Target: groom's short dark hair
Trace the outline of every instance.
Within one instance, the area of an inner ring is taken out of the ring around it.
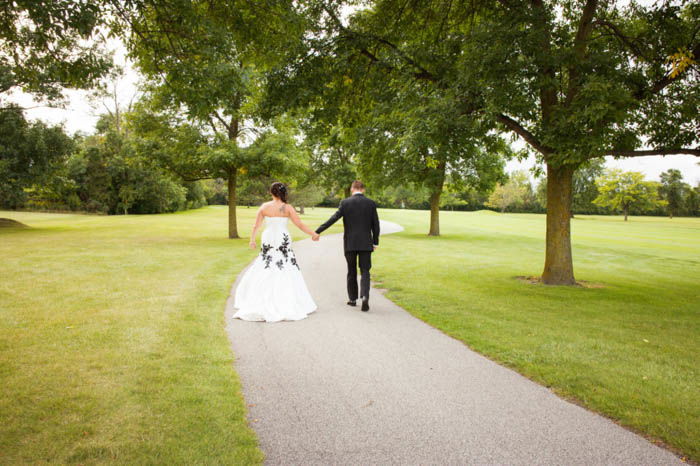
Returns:
[[[358,180],[356,180],[352,182],[351,189],[354,190],[363,190],[365,189],[365,185],[360,181]]]

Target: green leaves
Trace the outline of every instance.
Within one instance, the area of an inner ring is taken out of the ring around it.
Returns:
[[[46,183],[54,176],[58,166],[63,162],[74,148],[74,142],[65,132],[62,126],[48,126],[41,122],[27,122],[21,110],[17,108],[12,107],[0,111],[0,202],[4,207],[16,208],[21,206],[26,198],[25,190],[36,184]]]
[[[688,197],[689,192],[693,190],[691,187],[683,182],[683,176],[679,169],[670,169],[660,175],[661,185],[659,190],[660,194],[667,204],[670,216],[678,215],[683,207],[683,200]]]
[[[111,57],[107,54],[104,35],[100,34],[106,22],[106,2],[85,0],[78,1],[68,0],[49,1],[41,0],[4,1],[0,8],[0,97],[12,89],[19,89],[54,103],[59,102],[63,96],[63,87],[87,89],[97,85],[100,78],[108,73],[112,66]]]
[[[665,205],[666,201],[658,199],[658,183],[643,180],[645,176],[640,172],[624,172],[618,169],[609,169],[596,181],[599,189],[599,195],[593,202],[600,206],[623,212],[626,218],[631,209],[636,209],[642,211]]]

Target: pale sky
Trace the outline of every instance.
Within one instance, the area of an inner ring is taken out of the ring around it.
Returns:
[[[66,108],[60,109],[43,106],[27,109],[26,114],[30,120],[39,119],[52,124],[63,123],[70,134],[80,131],[88,134],[93,132],[99,114],[104,112],[101,101],[90,102],[87,91],[66,90],[65,94],[68,101]],[[630,158],[616,160],[611,157],[606,157],[606,166],[618,168],[628,171],[639,171],[645,174],[647,179],[658,181],[661,173],[671,168],[679,169],[684,177],[684,181],[694,186],[700,184],[700,158],[689,155],[673,155],[669,156],[653,156]],[[140,76],[126,58],[124,46],[117,39],[112,39],[109,44],[115,54],[115,62],[122,65],[125,71],[124,76],[119,80],[117,86],[119,99],[124,106],[137,92],[137,84]],[[36,103],[31,96],[23,93],[13,93],[9,100],[25,107],[32,107],[40,104]],[[530,169],[535,163],[534,157],[524,161],[511,161],[506,164],[506,170],[510,172],[520,169]],[[108,106],[111,102],[105,102]]]
[[[668,156],[651,156],[617,159],[610,157],[605,157],[606,161],[605,166],[611,168],[617,168],[627,171],[637,171],[645,174],[646,179],[656,181],[660,181],[660,174],[665,171],[672,168],[680,170],[686,183],[696,186],[700,183],[700,157],[696,157],[691,155],[670,155]],[[515,160],[506,163],[506,171],[511,172],[517,170],[528,170],[536,164],[534,157],[530,158],[522,162]]]

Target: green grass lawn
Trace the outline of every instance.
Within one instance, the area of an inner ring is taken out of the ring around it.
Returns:
[[[247,239],[227,240],[226,207],[212,207],[166,215],[121,216],[68,215],[1,211],[0,215],[25,223],[31,228],[0,228],[0,423],[0,464],[50,462],[54,463],[207,464],[254,464],[263,461],[254,434],[245,423],[245,407],[224,328],[224,305],[232,282],[257,252],[247,249]],[[248,236],[255,209],[240,208],[241,233]],[[317,210],[304,217],[315,224],[328,213]]]
[[[257,252],[247,249],[247,240],[226,240],[226,207],[210,207],[176,214],[141,216],[99,216],[0,212],[0,216],[19,220],[31,228],[0,228],[0,385],[0,463],[93,463],[252,464],[263,461],[254,434],[245,423],[245,408],[224,328],[224,303],[235,277]],[[576,278],[605,286],[601,288],[545,287],[516,280],[514,276],[540,274],[543,262],[544,215],[442,212],[442,238],[427,238],[428,212],[385,210],[379,216],[402,224],[407,231],[385,238],[373,260],[376,279],[389,289],[389,297],[419,317],[468,344],[472,348],[581,403],[647,435],[664,441],[698,461],[700,455],[700,402],[698,364],[700,345],[700,219],[621,218],[581,217],[573,221]],[[332,213],[332,209],[313,209],[302,218],[313,228]],[[241,234],[248,235],[255,209],[239,209]]]
[[[543,266],[545,222],[544,215],[452,212],[441,212],[441,238],[426,237],[429,212],[388,210],[381,212],[381,218],[402,224],[407,230],[384,240],[373,260],[376,271],[373,277],[389,290],[388,297],[422,319],[487,356],[547,386],[559,394],[606,415],[635,430],[662,441],[698,461],[700,455],[700,219],[631,217],[627,223],[620,217],[582,216],[572,220],[574,261],[577,279],[604,286],[599,288],[551,287],[519,281],[514,276],[540,275]]]

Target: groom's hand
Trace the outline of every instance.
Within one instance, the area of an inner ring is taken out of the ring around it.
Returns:
[[[315,232],[312,236],[312,240],[315,241],[319,241],[320,237],[320,234],[316,233]]]

